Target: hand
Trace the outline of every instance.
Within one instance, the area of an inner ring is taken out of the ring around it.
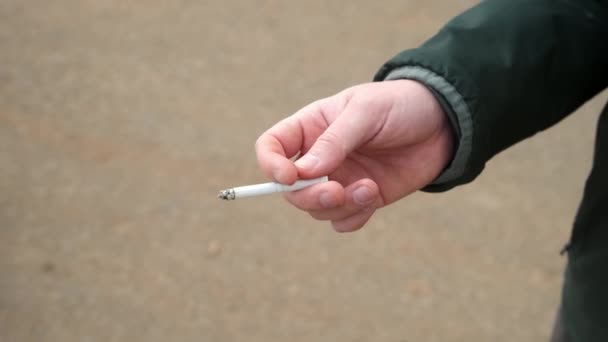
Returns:
[[[284,195],[286,199],[297,208],[307,211],[314,218],[320,220],[330,220],[335,230],[342,232],[353,231],[362,227],[377,209],[400,199],[432,182],[442,171],[453,157],[453,132],[447,117],[432,93],[421,84],[410,80],[397,80],[358,85],[327,98],[316,101],[278,123],[260,136],[256,143],[256,150],[259,166],[267,176],[282,184],[291,184],[300,178],[305,179],[328,175],[330,181]],[[294,162],[289,159],[299,153],[303,154],[301,158]]]

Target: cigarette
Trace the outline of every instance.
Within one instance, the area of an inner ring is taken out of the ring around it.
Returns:
[[[326,182],[328,181],[328,176],[320,177],[319,178],[303,180],[297,180],[293,185],[286,185],[274,182],[242,186],[219,191],[218,198],[225,200],[234,200],[239,198],[252,197],[275,193],[297,191],[316,184]]]

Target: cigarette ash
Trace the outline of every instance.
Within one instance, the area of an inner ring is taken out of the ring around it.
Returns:
[[[225,190],[221,190],[218,194],[217,196],[219,199],[226,200],[234,200],[235,198],[235,193],[233,189],[229,189]]]

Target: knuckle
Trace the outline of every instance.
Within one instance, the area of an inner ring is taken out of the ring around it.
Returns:
[[[352,224],[351,223],[351,227],[350,231],[353,231],[358,230],[363,227],[367,220],[365,219],[360,219],[358,220]]]
[[[343,158],[345,154],[345,149],[342,142],[340,137],[334,132],[330,130],[327,130],[320,136],[315,143],[315,149],[318,149],[324,152],[329,152],[337,158]]]
[[[326,221],[328,220],[333,221],[337,221],[341,220],[345,216],[349,214],[343,210],[339,208],[334,209],[327,209],[313,210],[309,210],[308,212],[310,216],[317,220],[321,220]]]
[[[290,204],[298,209],[305,211],[309,211],[313,209],[311,205],[312,201],[306,194],[297,193],[293,192],[295,193],[285,193],[284,197]]]
[[[316,220],[323,221],[327,220],[327,219],[323,213],[318,211],[314,211],[310,210],[312,211],[308,211],[309,216]]]
[[[307,210],[302,204],[302,203],[292,196],[285,196],[286,201],[298,209],[306,211]]]
[[[341,233],[350,232],[351,230],[349,226],[342,221],[338,221],[335,220],[331,221],[332,226],[335,231]]]
[[[262,149],[265,138],[265,137],[262,133],[256,140],[254,144],[254,146],[255,150],[259,152]]]

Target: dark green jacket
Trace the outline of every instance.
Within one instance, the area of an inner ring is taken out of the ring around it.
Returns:
[[[486,161],[504,149],[556,123],[608,86],[608,0],[490,0],[483,2],[452,20],[437,34],[418,48],[404,51],[385,64],[376,75],[375,81],[404,78],[419,80],[434,92],[449,115],[458,137],[458,146],[454,159],[444,173],[425,191],[443,191],[472,180],[483,170]],[[598,125],[594,162],[574,226],[570,247],[562,301],[566,328],[572,341],[608,341],[608,106],[601,115]]]

